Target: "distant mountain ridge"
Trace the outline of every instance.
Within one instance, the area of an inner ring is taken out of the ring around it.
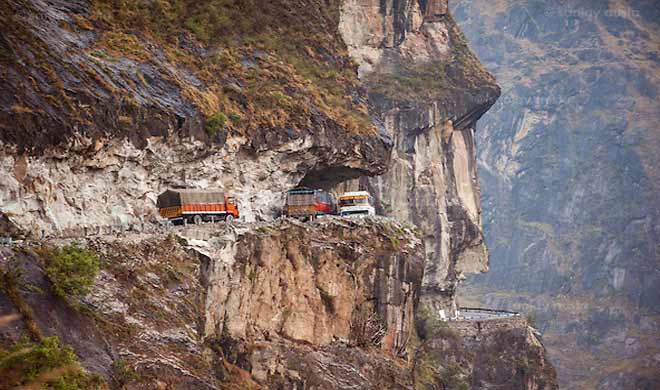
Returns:
[[[651,389],[660,385],[658,365],[660,318],[660,187],[660,117],[657,92],[660,87],[660,9],[656,1],[472,1],[456,2],[453,7],[454,15],[476,53],[502,86],[502,97],[480,122],[477,130],[485,237],[491,253],[491,272],[470,279],[463,299],[534,312],[557,369],[563,389]]]

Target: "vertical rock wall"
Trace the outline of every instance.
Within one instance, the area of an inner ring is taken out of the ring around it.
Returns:
[[[311,226],[293,221],[282,221],[244,233],[222,243],[214,253],[209,254],[205,273],[207,282],[205,337],[222,337],[251,342],[277,337],[318,346],[326,346],[337,340],[356,345],[365,343],[363,331],[370,332],[368,342],[396,354],[405,351],[414,328],[414,308],[418,301],[423,267],[423,249],[420,241],[411,230],[389,222],[359,221],[349,223],[332,219]],[[370,317],[373,321],[372,325],[382,328],[382,332],[361,328]]]
[[[360,74],[370,92],[371,112],[379,120],[394,143],[390,167],[386,174],[353,185],[367,187],[377,196],[382,213],[418,225],[424,233],[427,259],[423,288],[425,300],[437,309],[454,310],[454,290],[465,272],[484,272],[488,269],[487,250],[483,241],[479,188],[476,170],[476,151],[474,129],[475,122],[499,96],[499,89],[490,75],[481,69],[476,59],[465,45],[460,32],[448,13],[446,0],[420,2],[407,0],[389,2],[348,0],[342,9],[340,29],[352,56],[358,61]],[[432,80],[438,71],[447,79],[446,88]],[[401,92],[404,88],[414,88],[409,95]],[[394,80],[394,88],[387,87]]]

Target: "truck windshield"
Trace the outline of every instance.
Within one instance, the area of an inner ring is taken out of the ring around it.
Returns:
[[[344,198],[340,199],[340,206],[348,206],[363,205],[367,205],[370,203],[368,197],[362,197],[360,198]]]

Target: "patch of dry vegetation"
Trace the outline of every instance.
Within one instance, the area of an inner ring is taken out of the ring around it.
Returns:
[[[209,120],[220,113],[242,117],[240,121],[224,121],[223,130],[248,133],[258,128],[303,130],[320,126],[311,118],[319,113],[329,119],[327,125],[339,125],[356,134],[373,134],[375,130],[368,115],[366,104],[358,95],[357,66],[350,59],[337,29],[339,18],[339,1],[301,0],[296,1],[216,0],[201,1],[182,0],[130,1],[126,0],[94,0],[92,22],[107,29],[96,47],[114,56],[124,56],[139,61],[147,61],[151,55],[140,42],[145,38],[157,44],[171,64],[192,71],[207,87],[200,87],[172,78],[183,90],[183,95],[192,101]]]
[[[16,343],[7,350],[0,349],[0,389],[57,389],[61,390],[98,389],[108,389],[107,385],[100,376],[87,374],[80,366],[76,355],[71,347],[61,344],[57,336],[43,338],[37,343],[24,339]]]
[[[95,48],[105,49],[107,53],[115,57],[125,57],[140,62],[146,61],[150,58],[150,54],[144,47],[137,36],[119,31],[109,31],[104,33],[96,44]]]

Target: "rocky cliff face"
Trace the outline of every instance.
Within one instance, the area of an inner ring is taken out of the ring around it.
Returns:
[[[205,328],[207,337],[227,337],[252,342],[277,335],[286,339],[322,346],[338,341],[353,344],[363,342],[356,326],[375,312],[378,318],[374,324],[382,327],[382,334],[373,335],[376,339],[367,341],[395,354],[404,352],[414,327],[414,309],[418,300],[424,262],[421,239],[416,238],[413,231],[388,222],[373,224],[368,221],[345,221],[331,220],[313,228],[294,222],[281,222],[244,233],[223,245],[216,256],[210,255],[204,271],[209,289],[206,297],[207,319]]]
[[[343,7],[340,28],[350,54],[358,60],[360,76],[366,80],[372,114],[381,121],[394,144],[389,170],[385,174],[358,184],[369,188],[378,197],[381,212],[398,219],[410,221],[422,229],[426,243],[427,263],[424,279],[424,296],[427,303],[450,314],[455,310],[453,298],[457,284],[466,273],[487,271],[488,256],[481,229],[481,209],[476,167],[476,154],[474,128],[477,120],[499,97],[499,89],[492,76],[482,69],[447,10],[447,1],[399,1],[385,4],[375,1],[346,1]]]
[[[197,20],[194,6],[180,12],[189,17],[178,21],[161,9],[180,34],[172,37],[137,9],[118,9],[100,0],[58,4],[10,2],[3,7],[3,21],[17,28],[4,37],[3,122],[0,193],[3,214],[15,225],[33,235],[50,234],[63,229],[85,226],[129,224],[155,220],[154,205],[156,193],[174,185],[226,189],[238,195],[245,220],[268,220],[277,215],[286,189],[299,184],[328,187],[352,178],[388,173],[369,182],[368,187],[378,196],[382,213],[414,223],[424,230],[429,261],[424,284],[429,303],[452,312],[455,286],[465,272],[486,271],[487,252],[483,242],[475,159],[474,124],[500,94],[492,77],[482,69],[447,11],[447,1],[404,1],[381,8],[380,2],[344,2],[340,8],[325,7],[310,16],[339,40],[329,42],[319,38],[297,44],[296,29],[309,28],[309,21],[294,13],[274,14],[292,23],[294,47],[280,48],[258,34],[224,50],[187,41],[185,28]],[[298,51],[306,53],[309,67],[280,65]],[[352,100],[340,104],[331,99],[333,94],[352,95]],[[341,91],[330,90],[325,79],[332,73]],[[359,86],[352,57],[369,93]],[[381,129],[368,124],[367,107]],[[223,72],[221,79],[210,77],[209,72]],[[389,164],[391,147],[396,149]],[[325,57],[313,53],[329,52]]]
[[[545,349],[541,343],[538,333],[529,325],[526,319],[518,317],[497,321],[458,321],[451,323],[451,328],[437,333],[428,339],[424,351],[415,367],[415,375],[421,379],[423,389],[443,389],[443,385],[451,388],[504,389],[520,388],[534,390],[557,389],[557,381],[554,369],[545,358]],[[429,370],[429,361],[444,369],[441,370]]]
[[[258,31],[252,35],[235,31],[243,41],[218,46],[200,43],[206,36],[196,31],[201,5],[193,2],[182,9],[165,8],[160,2],[149,7],[121,6],[106,1],[46,2],[5,1],[0,10],[5,29],[2,40],[2,112],[0,197],[3,211],[17,226],[35,233],[84,224],[103,225],[135,222],[153,217],[155,194],[170,186],[224,188],[237,194],[246,220],[274,218],[281,204],[283,191],[301,182],[323,187],[354,177],[383,173],[389,157],[390,142],[382,137],[366,116],[366,97],[358,85],[354,68],[340,40],[332,39],[337,23],[331,6],[313,6],[304,19],[295,10],[259,8],[274,26],[282,18],[290,29],[278,33],[290,38],[290,47],[279,46],[267,38],[278,31]],[[299,29],[324,32],[315,39],[299,39]],[[243,15],[244,22],[260,22],[260,14]],[[294,62],[292,56],[306,56],[307,63]]]
[[[658,306],[660,286],[658,236],[658,117],[658,2],[646,1],[580,1],[552,2],[524,1],[475,1],[456,4],[454,14],[486,66],[496,74],[506,93],[481,122],[478,130],[479,172],[482,180],[485,234],[491,251],[492,271],[475,279],[469,295],[464,298],[535,313],[564,389],[654,388],[658,386]]]
[[[413,389],[426,382],[431,388],[462,389],[464,376],[477,388],[493,388],[502,377],[483,377],[489,362],[474,362],[469,358],[479,341],[446,345],[436,340],[445,360],[424,363],[434,372],[433,381],[420,381],[415,368],[419,350],[416,313],[420,299],[435,313],[454,314],[456,286],[466,273],[487,270],[487,252],[483,240],[475,157],[475,124],[501,93],[492,76],[481,67],[449,13],[447,1],[222,1],[9,0],[0,5],[0,87],[0,232],[28,239],[27,246],[2,250],[2,322],[1,354],[23,334],[58,336],[75,350],[86,370],[100,374],[114,388],[312,388]],[[65,228],[156,222],[155,195],[167,187],[222,188],[237,195],[246,225],[175,231],[172,235],[119,233],[119,237],[81,238],[81,243],[101,258],[101,270],[90,293],[67,302],[52,295],[46,272],[49,245],[66,245],[59,233]],[[277,219],[285,190],[300,184],[337,190],[365,186],[377,197],[379,212],[394,219],[345,220],[332,218],[307,225]],[[488,343],[488,354],[539,352],[524,323],[522,336],[495,338]],[[507,383],[517,389],[539,389],[537,379]],[[532,374],[547,381],[554,388],[551,372]]]
[[[0,250],[0,277],[3,282],[0,309],[4,323],[0,331],[1,345],[11,345],[27,334],[35,338],[54,335],[75,350],[82,366],[111,388],[144,389],[332,389],[349,387],[363,389],[462,389],[466,383],[477,390],[502,386],[509,389],[541,390],[555,388],[553,368],[544,361],[543,348],[522,318],[501,322],[458,322],[434,332],[430,327],[421,345],[414,313],[420,296],[425,253],[422,241],[413,228],[384,219],[350,221],[334,218],[309,224],[285,221],[226,229],[180,228],[169,234],[97,237],[77,242],[100,256],[101,270],[89,295],[64,299],[54,296],[45,271],[51,245],[65,245],[69,241],[51,241],[39,247],[7,248]]]
[[[46,335],[58,335],[62,341],[73,346],[87,369],[103,375],[110,383],[117,379],[112,362],[119,361],[135,370],[140,378],[129,384],[131,388],[335,388],[343,383],[362,388],[408,388],[409,377],[404,362],[397,357],[405,356],[414,337],[414,309],[419,298],[424,253],[421,241],[410,228],[387,221],[349,221],[333,220],[307,225],[295,222],[282,222],[222,232],[210,230],[184,232],[178,237],[132,235],[121,239],[102,237],[86,241],[85,245],[100,255],[102,270],[91,293],[78,302],[77,310],[51,294],[49,284],[43,273],[41,252],[2,250],[2,275],[21,268],[18,278],[19,295],[32,309],[31,317]],[[17,317],[1,328],[2,343],[11,344],[23,335],[26,318]],[[0,305],[3,315],[13,317],[17,307],[3,293]]]
[[[370,221],[351,222],[331,220],[312,227],[297,223],[277,223],[241,235],[223,247],[218,257],[210,256],[205,278],[209,287],[206,297],[206,337],[218,339],[226,357],[250,372],[255,380],[271,388],[279,386],[291,388],[301,385],[307,388],[333,388],[342,382],[364,388],[379,388],[379,383],[396,388],[403,386],[379,377],[377,371],[361,378],[363,370],[350,361],[343,362],[342,354],[353,354],[366,360],[365,353],[350,347],[375,348],[393,357],[406,355],[414,335],[414,311],[418,301],[424,263],[422,242],[413,231],[390,222],[374,223]],[[304,362],[315,353],[320,367],[311,367]],[[327,372],[322,371],[325,365],[337,366]],[[374,363],[385,364],[387,359],[376,358]],[[402,369],[398,380],[407,380]],[[349,377],[336,378],[344,370]],[[290,349],[291,341],[300,347]],[[313,348],[299,348],[306,344]]]

